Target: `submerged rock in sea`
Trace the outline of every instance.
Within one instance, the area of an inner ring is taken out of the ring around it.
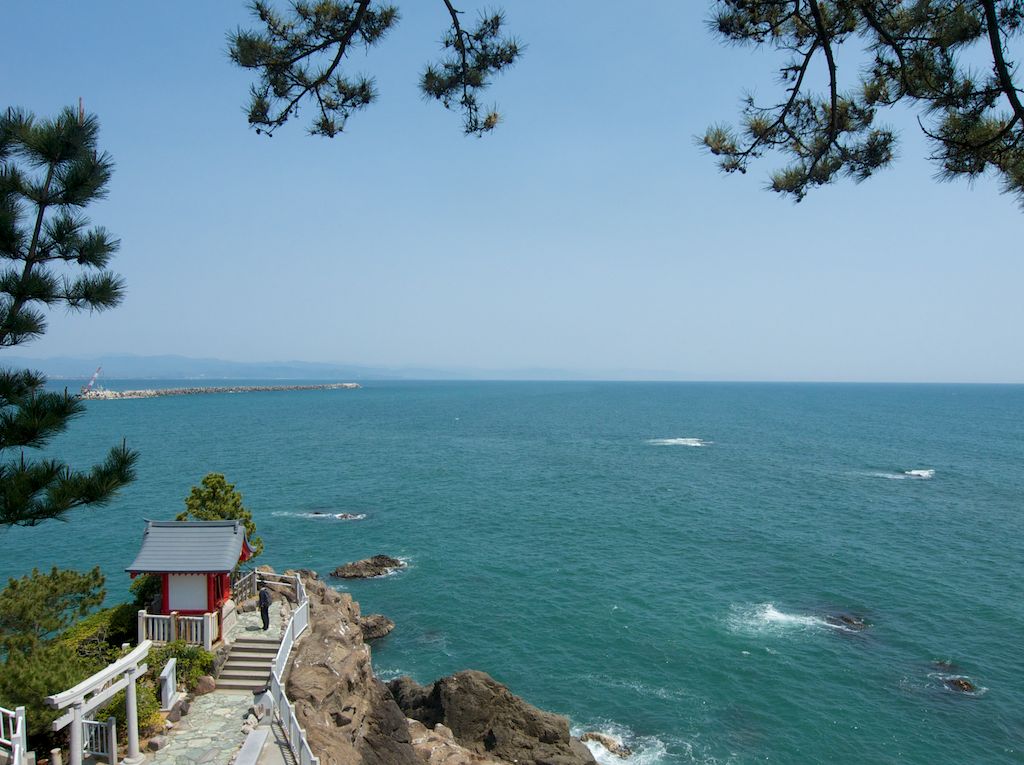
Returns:
[[[581,742],[593,741],[599,744],[612,754],[622,758],[626,758],[632,756],[632,751],[623,744],[611,736],[598,732],[591,731],[583,733],[580,737]]]
[[[864,619],[853,615],[839,613],[841,614],[827,614],[824,618],[827,623],[834,626],[854,631],[861,631],[866,629],[871,625]]]
[[[374,640],[385,636],[391,632],[395,626],[395,622],[382,614],[371,614],[359,619],[359,626],[361,630],[364,641]]]
[[[943,679],[944,685],[951,690],[963,693],[974,693],[978,688],[969,680],[963,677],[949,677]]]
[[[385,575],[399,569],[404,568],[406,564],[400,560],[386,555],[376,555],[369,558],[344,564],[331,572],[331,576],[342,578],[371,578]]]
[[[578,739],[570,736],[567,718],[538,709],[513,694],[504,686],[482,671],[466,670],[441,679],[424,688],[405,676],[387,684],[391,694],[407,716],[435,729],[441,724],[451,731],[454,738],[461,746],[479,755],[514,763],[541,765],[593,765],[596,761],[587,747]]]

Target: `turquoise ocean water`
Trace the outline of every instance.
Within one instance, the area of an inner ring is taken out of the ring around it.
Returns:
[[[19,575],[35,565],[104,566],[112,597],[126,593],[124,569],[137,551],[145,518],[172,519],[190,488],[208,471],[224,472],[242,491],[267,545],[265,561],[278,568],[311,567],[325,573],[340,563],[381,552],[405,558],[409,568],[383,579],[343,584],[368,612],[384,612],[398,623],[393,634],[373,646],[375,666],[384,679],[406,673],[423,683],[465,667],[485,670],[536,705],[567,715],[575,729],[614,731],[635,751],[629,763],[865,762],[1024,763],[1024,386],[381,382],[353,391],[258,393],[89,403],[87,413],[52,449],[82,467],[123,437],[142,453],[138,481],[109,509],[78,511],[71,522],[0,532],[0,576]],[[856,633],[830,626],[822,617],[833,612],[863,616],[871,627]],[[974,696],[951,692],[941,681],[950,674],[967,676],[980,689]],[[362,520],[340,521],[317,513],[365,514]],[[122,381],[108,387],[149,387],[153,383]]]

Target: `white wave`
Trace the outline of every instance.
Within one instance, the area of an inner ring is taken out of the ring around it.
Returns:
[[[904,471],[904,475],[911,478],[924,479],[931,479],[935,474],[935,469],[912,469]]]
[[[295,517],[319,520],[362,520],[367,517],[365,513],[360,513],[356,514],[350,513],[337,513],[314,511],[302,512],[276,511],[270,514],[276,517]]]
[[[603,721],[589,727],[572,726],[571,735],[578,737],[589,730],[607,736],[620,745],[626,745],[632,754],[624,758],[612,753],[601,744],[595,741],[584,742],[600,765],[656,765],[664,761],[667,755],[667,747],[663,741],[653,736],[636,736],[628,727],[609,721]]]
[[[394,668],[388,668],[382,669],[378,668],[374,668],[373,673],[381,681],[386,683],[397,678],[410,675],[410,673],[400,669]]]
[[[815,628],[832,627],[822,618],[811,615],[790,614],[780,611],[771,603],[764,603],[751,606],[733,606],[728,625],[732,631],[744,633],[781,633],[787,631]]]
[[[900,472],[873,472],[869,473],[870,476],[892,480],[928,480],[934,477],[935,469],[911,469]]]
[[[703,447],[713,443],[700,438],[690,437],[682,437],[680,438],[666,438],[648,439],[647,444],[655,446],[675,446],[698,447]]]
[[[592,683],[597,683],[634,692],[640,696],[657,698],[668,701],[680,701],[687,698],[690,694],[684,689],[672,689],[655,686],[650,686],[634,680],[619,680],[604,676],[590,674],[584,675],[582,679]]]

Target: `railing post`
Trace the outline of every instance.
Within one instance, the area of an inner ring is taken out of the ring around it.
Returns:
[[[126,670],[127,683],[125,708],[126,712],[127,736],[128,748],[124,762],[128,765],[135,765],[142,762],[139,745],[136,685],[136,678],[138,671],[138,665]]]
[[[214,640],[213,634],[215,625],[215,615],[212,613],[203,613],[202,628],[203,632],[202,639],[204,649],[211,652]]]
[[[146,631],[146,618],[147,614],[146,610],[138,610],[138,616],[137,643],[140,643],[147,638]]]
[[[22,763],[15,762],[13,765],[23,765],[27,758],[28,748],[26,710],[24,706],[15,707],[14,730],[11,738],[16,752],[20,749],[20,755],[23,761]]]
[[[177,625],[178,611],[172,611],[169,616],[168,637],[168,642],[175,642],[177,639]]]
[[[82,765],[83,746],[82,737],[83,730],[82,715],[82,701],[80,700],[72,705],[72,720],[69,738],[69,765]]]
[[[116,717],[110,716],[107,722],[107,741],[108,765],[118,765],[117,750]]]

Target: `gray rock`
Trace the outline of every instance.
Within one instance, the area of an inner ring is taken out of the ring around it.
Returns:
[[[632,756],[632,751],[614,738],[608,735],[598,732],[591,731],[583,734],[579,737],[581,742],[593,741],[598,743],[612,754],[622,758],[626,758]]]
[[[369,558],[345,564],[332,571],[331,576],[342,578],[371,578],[385,575],[405,567],[404,563],[398,559],[385,555],[376,555]]]
[[[212,692],[216,689],[216,682],[212,676],[208,675],[204,675],[199,678],[193,692],[194,695],[201,695]]]
[[[394,629],[395,623],[387,617],[381,614],[371,614],[359,619],[359,625],[362,632],[363,638],[366,641],[378,639],[387,635]]]
[[[482,672],[470,670],[442,678],[429,687],[420,687],[407,677],[392,681],[388,686],[398,705],[407,716],[431,728],[440,723],[452,731],[455,740],[463,747],[482,756],[525,765],[592,765],[596,762],[587,748],[570,735],[567,718],[538,709],[513,694],[504,686]]]
[[[155,736],[150,738],[147,744],[147,750],[154,752],[164,748],[167,744],[168,740],[166,736]]]

